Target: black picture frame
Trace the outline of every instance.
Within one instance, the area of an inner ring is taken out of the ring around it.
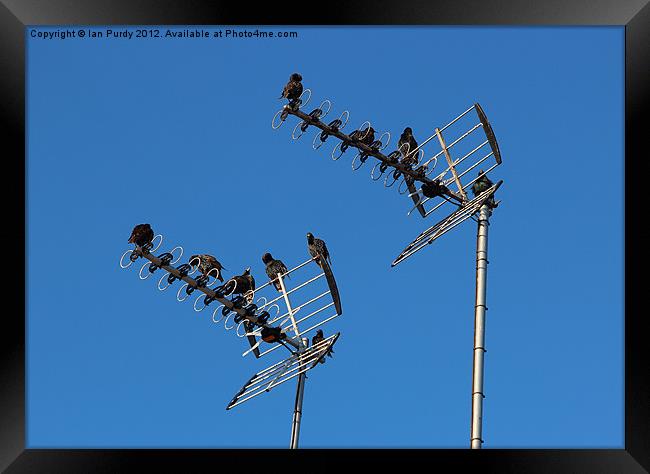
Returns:
[[[366,25],[616,25],[625,26],[625,200],[625,360],[625,449],[577,449],[389,450],[336,450],[332,453],[306,449],[293,452],[286,450],[89,450],[25,449],[25,398],[25,279],[10,278],[5,301],[19,301],[16,311],[5,310],[0,337],[0,468],[6,472],[91,473],[140,471],[160,466],[165,470],[198,472],[244,461],[286,467],[286,461],[317,462],[320,467],[340,467],[341,457],[384,465],[403,466],[403,461],[439,468],[449,467],[457,470],[479,468],[486,472],[511,473],[643,473],[650,469],[650,435],[648,371],[643,358],[648,333],[639,301],[643,282],[641,268],[647,257],[640,252],[639,241],[645,237],[638,224],[641,213],[641,173],[631,166],[647,155],[642,149],[644,112],[648,110],[650,58],[650,7],[647,0],[557,0],[535,1],[496,0],[394,1],[357,2],[332,8],[321,2],[310,4],[282,2],[261,3],[151,0],[101,2],[94,0],[3,0],[0,10],[0,49],[4,67],[0,74],[5,147],[10,148],[3,156],[13,169],[2,190],[5,212],[9,211],[11,219],[6,223],[5,233],[15,240],[10,248],[23,249],[24,260],[20,262],[20,252],[14,251],[5,255],[5,269],[26,268],[25,240],[28,232],[24,207],[10,205],[21,193],[27,202],[25,179],[25,28],[30,25],[183,24],[226,24],[265,25],[271,24]],[[608,189],[594,186],[594,209],[600,194]],[[598,222],[595,218],[593,232],[598,232]],[[589,387],[585,387],[585,397],[589,396]]]

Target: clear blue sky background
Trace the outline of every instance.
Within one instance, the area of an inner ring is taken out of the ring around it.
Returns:
[[[27,446],[32,447],[288,447],[295,384],[290,382],[227,413],[225,406],[250,375],[279,359],[241,358],[246,343],[168,293],[159,293],[153,280],[139,281],[136,269],[121,270],[118,261],[134,223],[148,222],[165,237],[165,249],[181,243],[187,251],[215,253],[233,275],[249,264],[259,282],[265,279],[260,255],[268,250],[291,265],[306,259],[305,232],[310,231],[327,240],[343,302],[344,315],[326,326],[326,333],[341,330],[335,358],[308,375],[300,445],[306,447],[469,447],[476,225],[470,220],[394,270],[389,263],[412,238],[435,221],[406,215],[410,201],[368,178],[369,167],[352,174],[348,157],[335,163],[328,157],[333,141],[317,153],[311,149],[312,132],[295,143],[290,137],[295,118],[274,132],[270,121],[280,105],[279,94],[290,73],[299,71],[316,99],[331,98],[335,112],[351,110],[351,127],[369,119],[379,129],[398,133],[409,124],[420,140],[477,101],[484,107],[499,140],[504,162],[491,176],[504,181],[490,229],[484,418],[484,448],[624,447],[623,187],[624,28],[583,28],[366,27],[362,28],[298,28],[299,39],[46,40],[27,37],[28,51]]]

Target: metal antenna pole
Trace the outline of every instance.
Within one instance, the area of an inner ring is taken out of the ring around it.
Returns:
[[[471,449],[480,449],[482,445],[482,424],[485,335],[488,228],[492,210],[496,205],[494,194],[504,180],[494,184],[488,179],[484,184],[490,184],[481,192],[475,192],[474,183],[503,162],[494,132],[481,106],[476,103],[443,127],[435,129],[435,133],[423,141],[412,150],[403,151],[401,146],[386,156],[381,152],[390,142],[390,132],[381,133],[379,139],[367,144],[358,134],[366,135],[365,130],[370,130],[370,121],[365,122],[349,136],[340,130],[347,124],[350,114],[346,109],[338,118],[328,124],[320,120],[330,111],[332,104],[327,98],[319,107],[307,114],[300,110],[303,99],[291,101],[275,114],[271,125],[275,129],[280,127],[289,114],[302,120],[295,127],[291,137],[295,140],[301,137],[294,134],[298,128],[303,132],[310,126],[321,131],[312,139],[312,147],[317,150],[330,135],[342,141],[331,151],[332,160],[338,160],[349,146],[358,150],[352,162],[352,169],[357,171],[370,155],[380,161],[372,167],[371,178],[376,182],[389,167],[394,170],[384,179],[384,187],[391,187],[401,177],[397,192],[404,194],[401,189],[404,183],[415,205],[409,212],[409,216],[416,208],[424,218],[448,202],[460,206],[450,214],[417,236],[391,264],[395,266],[430,244],[435,240],[469,218],[476,220],[475,215],[479,211],[477,245],[474,351],[473,355],[472,400],[470,444]],[[447,144],[441,133],[472,110],[476,110],[480,122]],[[478,145],[470,138],[471,151],[455,149],[464,154],[461,158],[453,159],[449,150],[481,127],[487,138]],[[422,163],[419,154],[423,146],[437,137],[441,150]],[[463,186],[461,178],[492,156],[497,161]],[[492,151],[479,159],[471,158],[467,168],[460,171],[455,168],[487,144]],[[438,157],[444,155],[448,167],[434,178],[428,177],[438,163]],[[426,211],[423,204],[439,195],[443,201]],[[417,164],[410,165],[399,159],[400,155],[417,158]],[[470,185],[475,197],[469,200],[465,189]],[[453,181],[457,187],[457,191],[452,191],[447,187]],[[301,95],[309,91],[308,101],[311,96],[311,90],[306,88]],[[380,175],[376,177],[375,170],[379,164]],[[422,183],[418,190],[415,182]],[[280,123],[276,124],[276,117],[280,117]],[[444,177],[451,173],[452,179]],[[327,113],[323,110],[328,103]],[[388,184],[389,175],[393,181]],[[359,163],[354,165],[358,157]]]
[[[302,411],[302,406],[306,373],[304,371],[298,378],[295,404],[292,422],[292,428],[290,445],[290,449],[297,449],[299,436]],[[308,343],[308,338],[302,338],[303,347],[307,347]]]
[[[487,204],[483,204],[480,209],[477,237],[476,293],[475,310],[475,325],[473,371],[472,402],[471,433],[471,449],[480,449],[483,442],[482,437],[482,405],[484,396],[483,390],[484,353],[485,325],[486,299],[487,267],[488,263],[487,257],[489,216],[491,216],[491,209]]]

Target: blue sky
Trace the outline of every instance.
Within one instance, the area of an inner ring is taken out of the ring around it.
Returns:
[[[335,139],[318,151],[311,150],[312,131],[295,143],[290,137],[295,118],[276,131],[270,121],[282,103],[277,98],[290,73],[299,71],[316,99],[330,98],[334,113],[350,110],[350,129],[366,120],[396,135],[409,125],[420,140],[476,102],[481,103],[497,135],[504,161],[490,176],[504,181],[490,229],[483,430],[484,448],[622,447],[624,442],[623,185],[623,128],[624,30],[620,27],[538,28],[418,27],[285,28],[299,33],[298,39],[31,39],[27,28],[27,221],[27,446],[32,447],[288,447],[295,383],[287,383],[228,412],[224,407],[250,375],[280,359],[274,354],[262,360],[241,357],[246,343],[168,293],[159,293],[153,280],[139,281],[136,269],[122,270],[117,263],[134,223],[148,222],[165,237],[165,250],[180,244],[188,251],[216,254],[232,275],[250,265],[258,281],[265,281],[261,255],[268,250],[291,266],[308,258],[304,236],[309,230],[328,242],[345,314],[324,327],[326,334],[341,330],[335,358],[310,373],[306,383],[301,447],[469,447],[476,225],[470,220],[394,269],[389,264],[412,238],[436,221],[407,215],[409,200],[368,179],[369,167],[352,174],[349,155],[334,163],[328,155]]]

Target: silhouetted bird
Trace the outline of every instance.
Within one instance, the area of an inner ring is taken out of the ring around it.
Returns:
[[[324,241],[314,237],[312,233],[307,233],[308,251],[322,270],[324,274],[333,299],[337,314],[342,314],[341,302],[339,293],[335,279],[330,267],[331,263],[330,254]]]
[[[280,98],[285,98],[289,100],[289,101],[293,101],[299,98],[303,91],[303,86],[301,82],[302,76],[298,73],[293,73],[290,77],[289,82],[285,85]]]
[[[281,327],[264,327],[261,332],[261,339],[268,343],[278,342],[283,340],[287,337],[285,333],[283,333]]]
[[[375,140],[375,131],[370,125],[368,128],[361,130],[355,130],[350,134],[350,138],[356,141],[363,143],[369,147]]]
[[[198,265],[199,269],[203,275],[216,277],[222,283],[224,280],[221,274],[223,267],[219,261],[214,257],[210,255],[206,254],[200,254],[196,255],[192,255],[189,261],[193,264]]]
[[[489,179],[483,170],[480,170],[478,174],[478,178],[472,186],[472,192],[474,196],[476,196],[493,186],[493,182]],[[487,200],[487,204],[492,207],[498,207],[494,200],[494,194],[491,194]]]
[[[139,246],[142,247],[147,244],[151,243],[154,237],[154,233],[150,225],[151,224],[137,224],[134,228],[128,241],[130,243],[134,243]]]
[[[375,141],[375,130],[370,126],[368,131],[366,133],[362,132],[361,137],[361,142],[369,146],[370,145]]]
[[[283,274],[287,272],[287,268],[282,261],[274,259],[270,253],[265,253],[262,257],[263,264],[265,262],[267,275],[273,282],[273,284],[277,291],[281,291],[281,286],[277,278],[277,273]]]
[[[404,156],[401,161],[402,164],[412,166],[417,163],[418,159],[418,152],[416,151],[414,152],[418,145],[413,136],[411,127],[406,127],[400,137],[398,144],[398,149]]]
[[[324,241],[318,238],[315,238],[312,233],[307,233],[308,250],[311,256],[317,259],[316,261],[319,266],[323,267],[321,262],[321,258],[331,264],[330,256],[326,245]]]
[[[314,346],[325,339],[324,336],[323,331],[319,329],[316,334],[312,339],[312,346]],[[333,350],[330,348],[327,352],[327,356],[332,357]],[[324,356],[324,354],[319,360],[320,364],[325,363]],[[320,349],[322,350],[322,346]]]
[[[430,198],[434,198],[438,196],[442,196],[444,194],[448,194],[449,190],[439,179],[435,179],[431,182],[427,182],[422,185],[422,192],[424,196]]]
[[[312,341],[312,346],[313,346],[324,340],[324,336],[323,331],[319,329],[316,334],[316,335],[313,336]]]
[[[492,181],[489,179],[483,170],[480,170],[478,174],[478,178],[472,186],[472,191],[475,196],[488,189],[493,185]]]
[[[254,278],[250,273],[250,267],[245,269],[244,273],[241,275],[233,277],[226,283],[226,293],[230,293],[233,284],[234,288],[232,291],[233,294],[244,294],[250,291],[255,291],[255,282]]]

